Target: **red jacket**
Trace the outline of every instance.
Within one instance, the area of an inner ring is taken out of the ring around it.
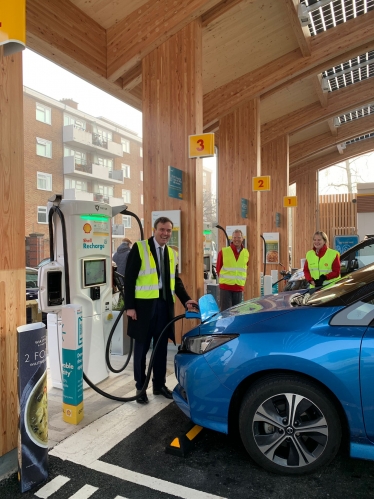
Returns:
[[[326,279],[328,280],[333,279],[339,277],[340,273],[340,258],[338,253],[332,265],[332,270],[330,273],[326,274]],[[310,283],[313,279],[310,274],[308,265],[308,261],[306,259],[304,266],[304,275],[306,280]],[[328,248],[327,248],[326,244],[319,250],[318,257],[322,258],[326,252]],[[315,248],[313,246],[313,250],[316,252]]]
[[[237,285],[219,284],[220,289],[231,291],[244,291],[244,286]],[[223,259],[222,250],[220,250],[217,256],[216,269],[218,276],[223,265]],[[237,260],[238,260],[240,252],[237,251],[236,248],[232,242],[230,245],[236,259]],[[245,248],[242,244],[241,249]]]

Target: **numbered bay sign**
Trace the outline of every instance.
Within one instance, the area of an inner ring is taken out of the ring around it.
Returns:
[[[297,196],[285,196],[283,199],[283,206],[286,207],[297,207]]]
[[[193,158],[214,157],[214,133],[205,133],[207,134],[195,135],[189,135],[189,158]]]
[[[270,181],[271,177],[269,176],[263,176],[259,177],[253,177],[252,180],[253,191],[270,191]]]

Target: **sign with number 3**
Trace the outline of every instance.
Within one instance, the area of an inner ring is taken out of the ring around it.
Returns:
[[[189,135],[189,158],[204,157],[210,157],[214,156],[214,133],[205,133],[207,134],[195,135]]]

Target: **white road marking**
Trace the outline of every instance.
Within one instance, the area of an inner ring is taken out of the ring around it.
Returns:
[[[141,405],[134,402],[125,403],[121,406],[109,413],[72,435],[52,449],[48,454],[56,457],[89,467],[94,462],[163,409],[173,401],[160,396],[155,396],[149,393],[149,403],[145,405]],[[167,379],[166,385],[171,389],[176,385],[175,375],[171,375]],[[129,397],[135,395],[135,390],[128,394]]]
[[[128,499],[122,496],[117,496],[113,499]]]
[[[99,488],[86,484],[73,495],[68,499],[87,499],[95,493],[98,489]]]
[[[195,499],[226,499],[221,496],[214,495],[194,489],[146,475],[122,468],[118,466],[100,461],[96,461],[89,466],[89,468],[136,484],[185,499],[191,499],[192,497]]]
[[[59,475],[52,480],[43,487],[37,491],[34,495],[40,498],[46,499],[49,497],[58,490],[65,484],[69,481],[70,481],[70,478],[60,475]]]

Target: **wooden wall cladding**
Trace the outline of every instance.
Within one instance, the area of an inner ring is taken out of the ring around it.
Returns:
[[[289,143],[287,135],[263,145],[261,152],[261,176],[271,175],[271,190],[267,191],[261,192],[260,196],[261,206],[261,233],[268,232],[278,232],[280,244],[279,251],[279,258],[284,267],[288,268],[289,253],[288,230],[288,216],[287,209],[297,210],[297,208],[283,208],[283,198],[288,195],[289,175]],[[266,269],[266,274],[270,275],[270,270],[283,270],[279,264],[267,264]],[[280,214],[280,226],[276,227],[276,213]],[[278,287],[281,291],[282,286]]]
[[[363,195],[357,194],[357,212],[360,213],[373,213],[374,211],[374,195]]]
[[[1,430],[0,447],[0,457],[17,446],[17,334],[16,327],[26,323],[25,280],[25,246],[24,225],[25,215],[24,186],[22,181],[23,177],[23,97],[22,74],[22,57],[21,53],[3,58],[3,50],[0,46],[0,173],[1,177],[0,188],[0,233],[2,238],[0,257],[0,371],[1,375],[0,394],[0,426]]]
[[[298,201],[298,206],[294,209],[293,230],[292,255],[292,267],[300,268],[300,259],[305,258],[306,253],[312,246],[312,241],[313,235],[317,228],[316,216],[317,212],[317,171],[307,172],[296,179],[296,193]]]
[[[247,225],[248,248],[250,253],[249,268],[245,291],[245,299],[259,296],[260,290],[259,272],[261,240],[259,236],[260,232],[259,219],[260,212],[259,193],[252,191],[252,177],[260,175],[260,132],[259,99],[253,99],[220,120],[219,137],[218,191],[218,221],[221,226],[234,225]],[[248,218],[242,218],[241,207],[241,198],[249,199]],[[221,230],[219,234],[219,249],[227,245]]]
[[[202,35],[201,20],[191,23],[143,59],[142,67],[143,75],[143,149],[144,171],[144,208],[145,234],[147,238],[152,234],[151,221],[151,212],[155,210],[182,210],[182,266],[179,270],[186,288],[191,296],[195,299],[203,295],[203,262],[202,161],[188,158],[188,135],[202,133],[202,72],[201,39]],[[168,165],[183,170],[183,201],[168,197]],[[180,341],[180,322],[176,325],[177,341]],[[185,321],[188,330],[191,326],[191,321]],[[183,313],[180,307],[175,313]]]
[[[330,247],[333,247],[334,235],[351,235],[357,233],[357,219],[358,203],[351,202],[356,198],[356,194],[343,194],[323,195],[319,196],[318,217],[317,216],[319,230],[321,230],[325,232],[329,238]],[[374,202],[373,207],[371,211],[374,211]]]

